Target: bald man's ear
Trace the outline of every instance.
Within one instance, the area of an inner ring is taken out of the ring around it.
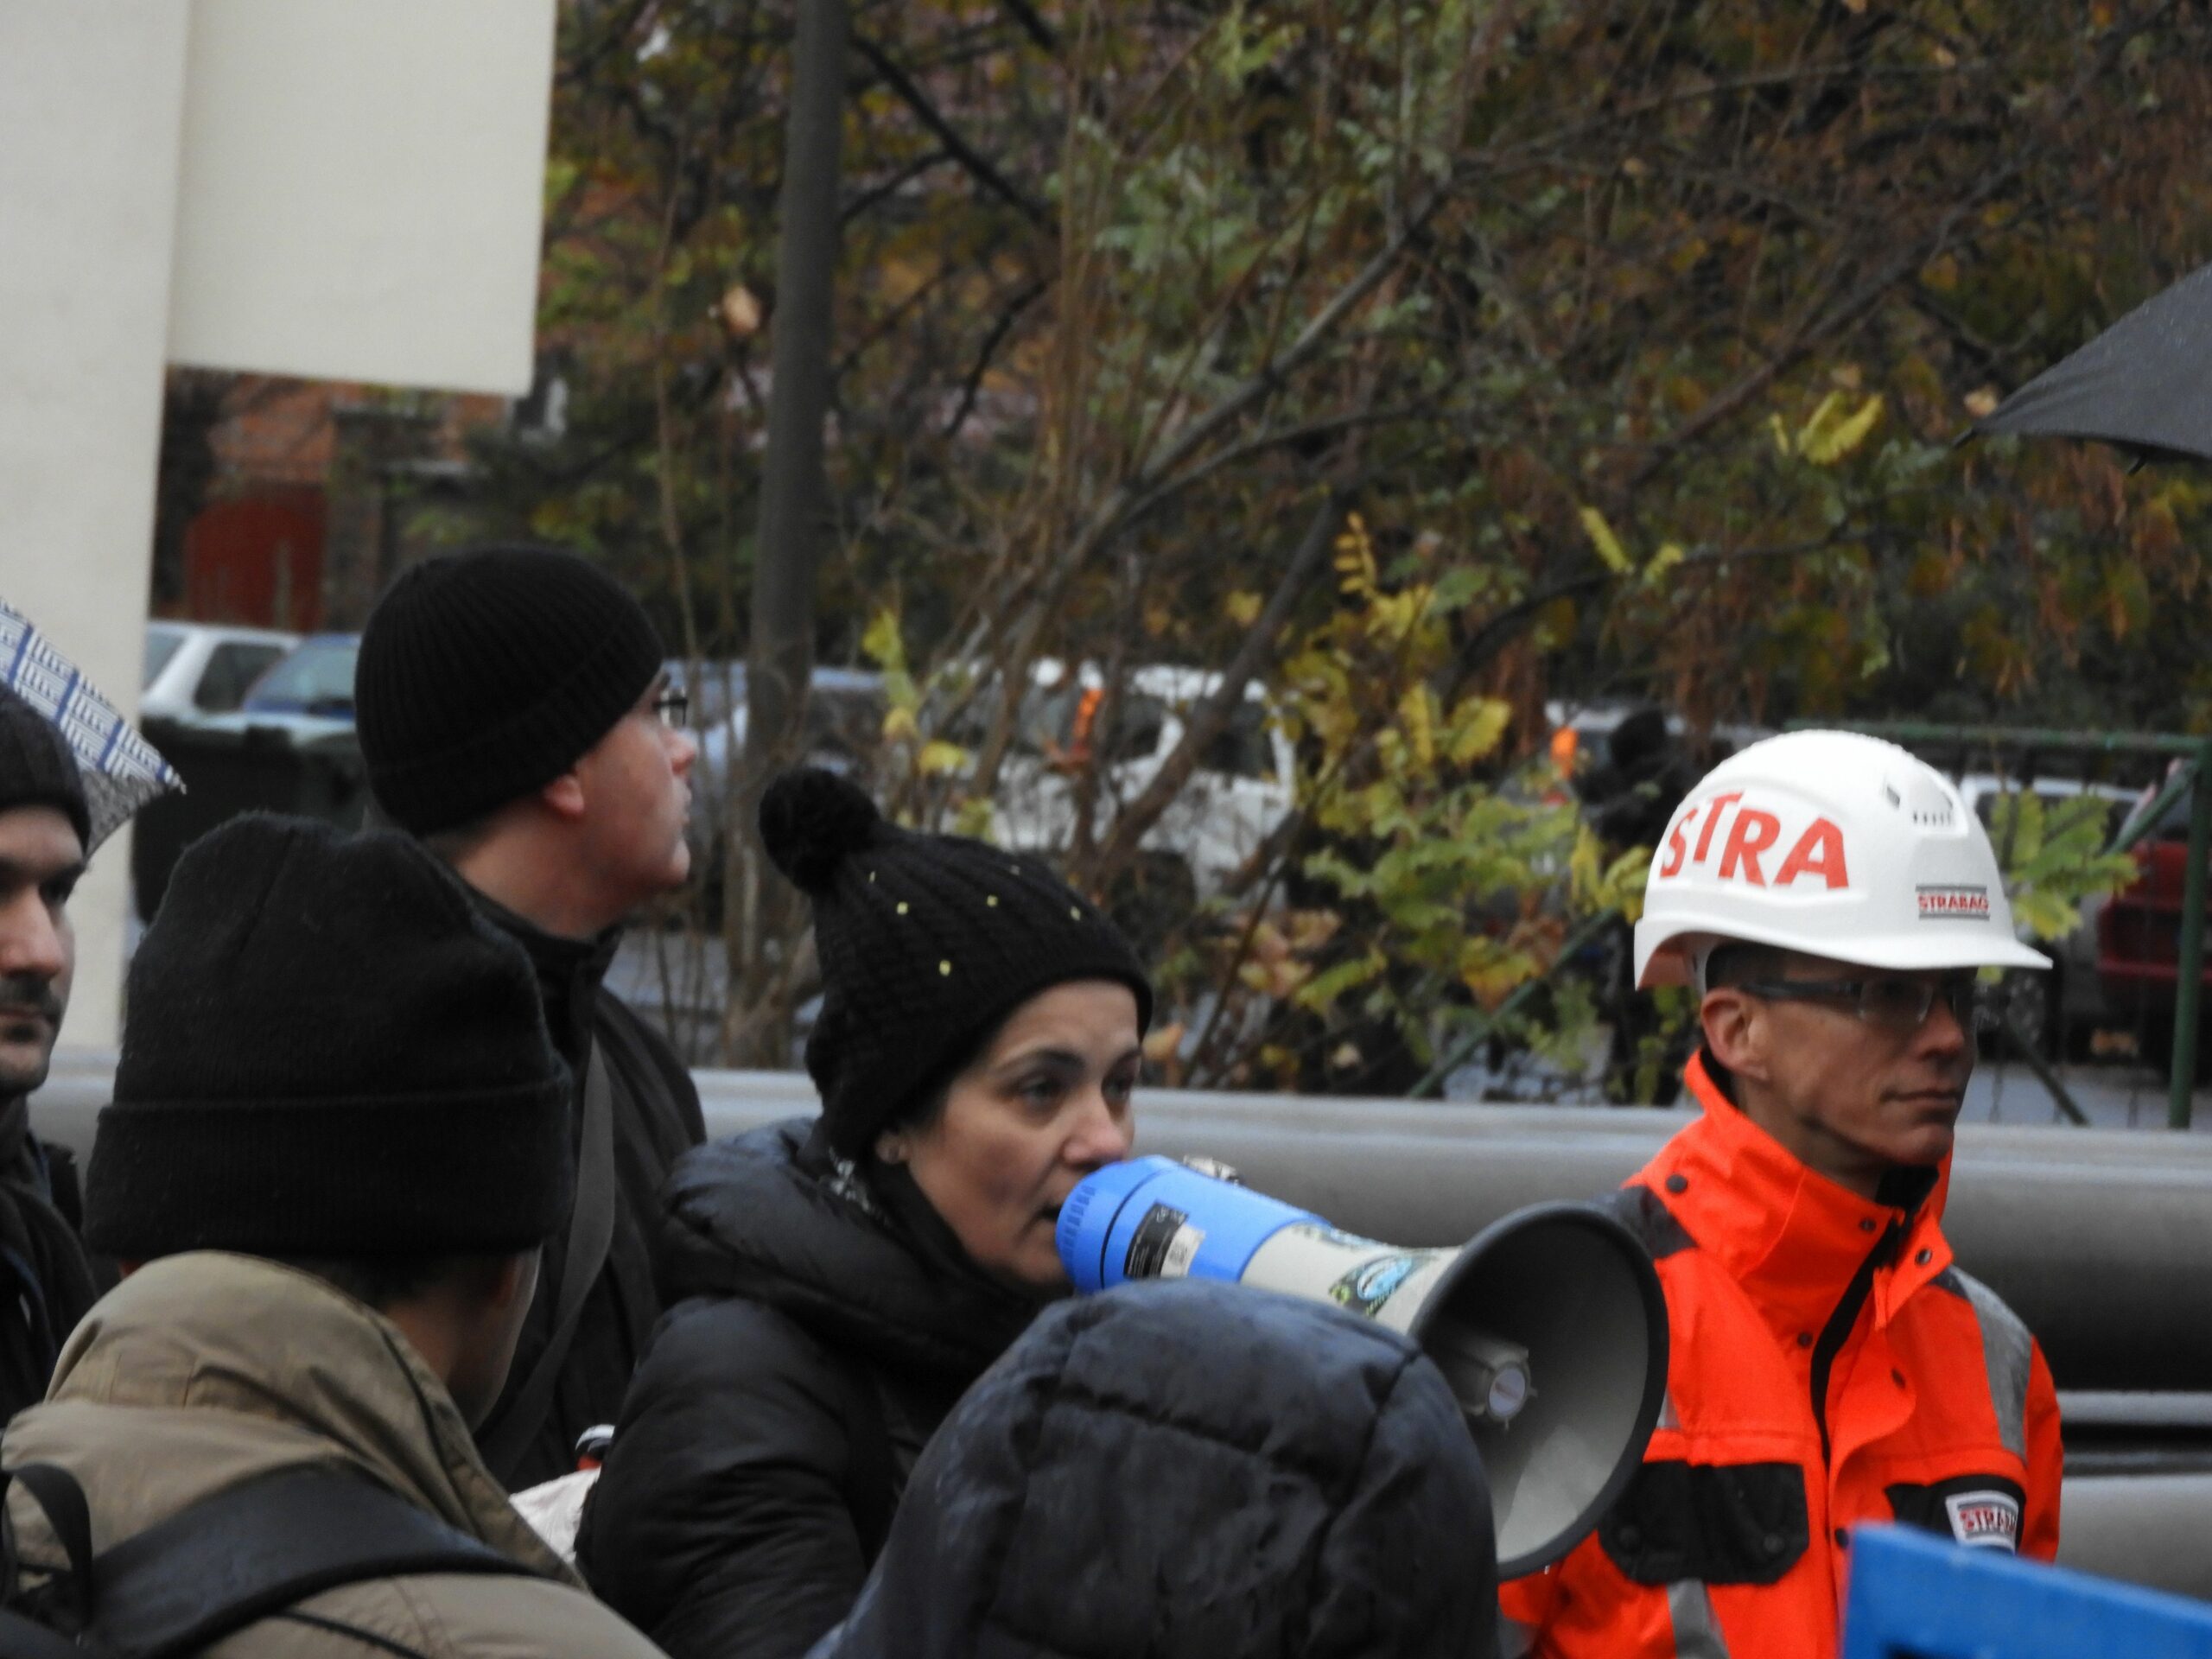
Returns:
[[[1770,1027],[1763,1001],[1732,986],[1708,990],[1700,1007],[1700,1017],[1706,1046],[1720,1063],[1736,1075],[1763,1083],[1768,1081],[1765,1046]]]
[[[571,820],[581,817],[586,810],[586,797],[583,784],[576,771],[572,768],[542,786],[538,792],[539,798],[550,810],[561,818]]]

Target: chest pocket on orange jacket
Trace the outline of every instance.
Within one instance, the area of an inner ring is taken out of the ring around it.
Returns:
[[[1661,1586],[1688,1580],[1709,1584],[1771,1585],[1781,1580],[1804,1554],[1810,1541],[1803,1468],[1787,1462],[1711,1465],[1656,1460],[1643,1465],[1599,1529],[1604,1553],[1625,1576],[1641,1586]]]

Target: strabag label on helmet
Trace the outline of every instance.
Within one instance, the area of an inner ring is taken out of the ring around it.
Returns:
[[[1816,815],[1785,838],[1784,816],[1745,800],[1745,792],[1738,789],[1688,804],[1669,829],[1665,855],[1656,873],[1658,880],[1674,879],[1696,868],[1722,881],[1738,881],[1755,887],[1791,887],[1802,882],[1833,892],[1850,886],[1844,833],[1830,818]]]
[[[1991,900],[1987,887],[1973,884],[1922,884],[1916,887],[1918,917],[1921,921],[1964,921],[1973,923],[1987,922],[1991,916]]]

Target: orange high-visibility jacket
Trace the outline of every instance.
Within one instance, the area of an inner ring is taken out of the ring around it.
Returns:
[[[1577,1659],[1834,1659],[1846,1581],[1847,1528],[1864,1522],[1902,1522],[1976,1545],[2050,1559],[2056,1551],[2062,1454],[2055,1386],[2033,1337],[1996,1295],[1955,1268],[1938,1224],[1949,1166],[1897,1206],[1862,1198],[1800,1163],[1718,1091],[1698,1058],[1685,1077],[1704,1112],[1622,1189],[1619,1211],[1652,1249],[1667,1300],[1671,1346],[1667,1398],[1641,1470],[1597,1530],[1554,1567],[1503,1587],[1503,1651]]]

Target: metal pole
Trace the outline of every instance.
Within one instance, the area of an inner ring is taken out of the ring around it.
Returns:
[[[1881,737],[1908,747],[1916,744],[2005,748],[2050,749],[2079,753],[2158,755],[2191,754],[2198,750],[2200,740],[2166,734],[2141,734],[2120,730],[2072,731],[2053,728],[1986,727],[1918,721],[1826,721],[1799,720],[1789,722],[1788,729],[1844,728]]]
[[[846,62],[849,26],[846,0],[804,0],[798,5],[790,111],[779,208],[778,289],[772,326],[772,380],[753,575],[745,738],[729,797],[724,931],[734,995],[723,1036],[728,1058],[760,1065],[788,1060],[791,976],[786,955],[798,918],[792,892],[767,872],[755,824],[758,803],[772,774],[804,757],[804,715],[811,682],[817,568],[831,528],[824,472],[825,422],[831,392],[835,283],[841,239],[841,147],[847,100]]]
[[[2199,748],[2195,763],[2186,874],[2183,903],[2169,1114],[2169,1127],[2181,1131],[2189,1128],[2191,1120],[2201,1000],[2208,858],[2212,858],[2212,741]]]

